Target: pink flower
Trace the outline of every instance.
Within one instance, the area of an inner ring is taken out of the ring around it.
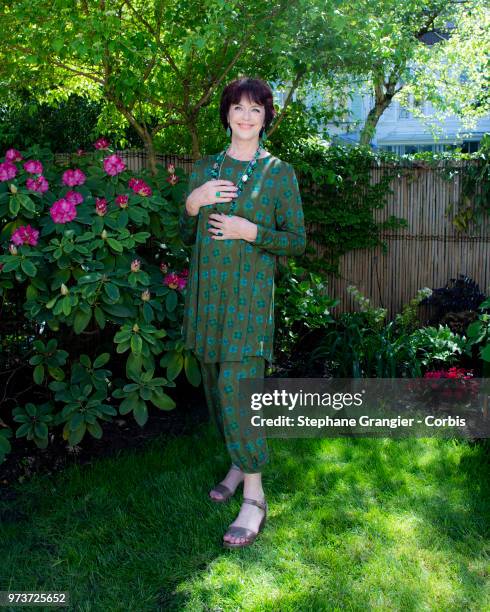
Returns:
[[[7,150],[5,155],[5,159],[6,161],[15,162],[21,161],[23,158],[22,154],[17,150],[12,148],[8,150]]]
[[[11,179],[15,177],[17,173],[17,168],[14,164],[9,161],[4,161],[6,162],[0,163],[0,181],[6,181]]]
[[[438,379],[442,378],[442,372],[440,371],[429,371],[425,373],[424,378],[429,378]]]
[[[24,226],[20,226],[13,232],[11,237],[11,241],[17,245],[28,244],[32,246],[36,246],[38,241],[39,231],[33,228],[29,225]]]
[[[187,283],[187,278],[180,276],[178,276],[178,288],[181,290],[185,288]]]
[[[41,162],[37,160],[29,160],[23,165],[24,169],[27,173],[34,174],[41,174],[43,170],[43,167]]]
[[[64,172],[62,176],[62,181],[65,185],[73,187],[74,186],[81,185],[85,182],[86,178],[85,174],[79,169],[69,169]]]
[[[151,188],[141,179],[130,179],[129,183],[129,187],[137,194],[143,196],[151,196],[152,192]]]
[[[85,155],[85,150],[84,152],[83,148],[79,148],[78,150],[77,148],[76,154],[80,157],[84,155]]]
[[[77,205],[83,202],[84,199],[82,195],[78,192],[71,190],[69,191],[68,191],[64,197],[66,200],[76,206]]]
[[[103,160],[104,169],[109,176],[114,176],[124,171],[126,167],[126,165],[120,157],[114,154]]]
[[[172,289],[176,289],[179,288],[179,276],[175,273],[168,273],[163,280],[163,283]]]
[[[161,263],[160,264],[160,269],[164,275],[165,274],[168,272],[168,266],[163,262]]]
[[[167,178],[166,181],[170,183],[171,185],[175,185],[178,181],[179,180],[177,176],[178,175],[173,174]]]
[[[107,200],[104,198],[100,198],[96,197],[96,213],[100,216],[104,216],[107,212]]]
[[[101,137],[94,143],[94,147],[97,149],[105,149],[109,148],[110,144],[110,143],[106,138],[102,137]]]
[[[49,190],[49,185],[47,180],[43,176],[39,176],[35,178],[28,177],[26,181],[26,185],[27,189],[40,193],[44,193]]]
[[[71,202],[63,198],[55,202],[50,209],[50,214],[54,222],[57,223],[63,224],[73,220],[76,216],[76,209],[75,205]]]
[[[189,274],[189,270],[188,268],[184,268],[180,273],[180,276],[184,278],[188,278]]]
[[[116,196],[115,203],[121,208],[125,208],[128,206],[128,202],[129,196],[127,195],[121,195],[123,194]]]
[[[139,259],[136,259],[132,261],[131,266],[131,271],[134,272],[138,272],[140,269],[140,263],[141,263]]]
[[[169,174],[174,174],[175,172],[175,166],[173,164],[169,164],[167,167],[167,172],[168,170]]]

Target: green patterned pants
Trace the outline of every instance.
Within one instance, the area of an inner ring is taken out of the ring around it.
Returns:
[[[233,463],[247,473],[254,473],[261,472],[264,465],[269,462],[269,454],[263,428],[252,426],[247,426],[251,412],[249,407],[247,411],[240,408],[239,391],[239,379],[244,378],[264,378],[265,358],[258,356],[249,356],[240,361],[225,361],[217,363],[200,363],[207,405],[230,455]]]

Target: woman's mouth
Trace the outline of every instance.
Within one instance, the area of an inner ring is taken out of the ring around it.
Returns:
[[[243,124],[238,124],[239,127],[245,129],[249,129],[254,126]]]

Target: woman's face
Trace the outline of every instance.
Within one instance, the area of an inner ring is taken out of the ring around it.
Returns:
[[[228,113],[228,122],[232,131],[234,138],[238,138],[242,140],[254,140],[258,142],[260,131],[264,125],[265,119],[265,110],[264,106],[250,101],[245,95],[243,95],[239,104],[231,104]]]

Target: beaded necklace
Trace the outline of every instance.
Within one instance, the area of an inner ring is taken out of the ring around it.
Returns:
[[[219,212],[225,212],[227,206],[229,205],[229,209],[228,216],[232,216],[237,207],[236,198],[242,193],[244,185],[249,179],[255,169],[260,153],[260,144],[255,153],[253,158],[249,163],[244,173],[241,177],[237,185],[237,196],[230,202],[219,202],[215,204],[216,208]],[[212,170],[212,175],[213,179],[219,179],[220,177],[221,169],[226,153],[228,149],[224,149],[221,153],[218,154]],[[215,193],[217,197],[221,196],[219,191]]]

